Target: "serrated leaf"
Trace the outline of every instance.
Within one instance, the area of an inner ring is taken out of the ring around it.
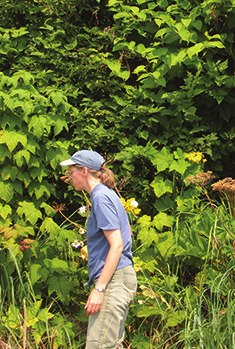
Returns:
[[[7,146],[10,152],[11,152],[14,150],[18,143],[21,143],[25,148],[25,146],[27,142],[27,136],[19,133],[20,132],[9,131],[11,132],[4,131],[0,136],[0,142],[1,144],[5,143]]]
[[[11,157],[11,155],[5,144],[0,144],[0,160],[2,163],[5,159],[7,155],[9,157],[7,158]]]
[[[15,161],[18,167],[21,167],[23,165],[24,161],[24,158],[26,162],[28,165],[30,158],[30,153],[26,150],[24,149],[19,151],[15,154],[14,154],[13,158]]]
[[[6,182],[0,182],[0,198],[6,202],[10,202],[10,201],[12,198],[14,194],[14,191],[10,183]]]
[[[42,266],[39,264],[32,264],[30,268],[30,279],[33,285],[40,279],[42,275],[41,274]]]
[[[8,215],[11,215],[12,211],[11,207],[8,205],[2,205],[0,202],[0,215],[5,221]]]
[[[144,228],[142,228],[139,232],[137,237],[138,237],[139,240],[141,240],[141,242],[146,248],[150,246],[154,240],[155,243],[159,242],[158,241],[158,235],[155,229],[153,228],[148,228],[150,229]]]
[[[153,165],[157,166],[157,168],[159,172],[163,171],[168,168],[173,160],[173,154],[171,154],[169,150],[165,147],[161,150],[161,151],[157,153],[155,157],[150,158],[153,164]]]
[[[175,208],[174,207],[174,201],[169,198],[169,196],[164,196],[164,197],[158,200],[157,202],[153,204],[156,209],[160,212],[165,211],[171,209]]]
[[[18,194],[22,195],[23,193],[22,183],[18,181],[16,181],[12,183],[11,184],[14,189]]]
[[[38,138],[41,138],[42,134],[43,136],[44,129],[43,125],[39,116],[33,115],[31,119],[28,126],[29,131],[33,130],[34,135]]]
[[[51,273],[53,273],[55,271],[60,274],[62,274],[67,271],[68,271],[68,263],[66,261],[58,259],[59,258],[55,258],[51,259],[46,259],[44,262],[46,267],[50,269]]]
[[[167,322],[167,326],[173,327],[176,326],[181,323],[185,320],[186,314],[185,310],[177,310],[173,312],[169,315],[168,314]]]
[[[175,250],[176,248],[174,237],[173,237],[171,232],[170,231],[168,232],[159,234],[159,238],[158,242],[157,247],[161,256],[165,259],[169,258],[171,255],[175,254]]]
[[[169,227],[171,227],[172,224],[174,219],[175,218],[171,217],[165,213],[161,212],[159,214],[155,216],[153,220],[153,224],[158,230],[162,230],[162,229],[164,226]]]
[[[55,123],[54,128],[54,134],[55,136],[59,134],[63,129],[64,127],[67,131],[68,130],[68,126],[66,121],[59,118],[58,118]]]
[[[40,229],[40,231],[43,232],[45,231],[50,234],[51,239],[56,238],[57,238],[58,235],[60,231],[60,227],[51,219],[53,218],[47,217],[43,220],[42,226],[41,224]]]
[[[67,99],[63,93],[59,91],[52,91],[49,96],[55,105],[56,106],[58,107],[60,103],[68,102],[67,101]]]
[[[49,188],[47,187],[49,186],[47,182],[44,180],[40,183],[32,183],[29,187],[29,192],[31,196],[33,196],[33,192],[38,200],[39,199],[43,196],[50,197],[51,193]]]
[[[152,222],[151,221],[151,217],[146,215],[143,215],[143,216],[139,218],[137,223],[139,224],[140,228],[145,227],[151,226]]]
[[[49,286],[48,291],[49,295],[50,295],[54,292],[56,293],[62,302],[62,303],[67,304],[69,303],[69,294],[73,287],[72,283],[65,277],[63,276],[52,276],[47,282]]]
[[[39,318],[38,320],[37,315],[39,311],[42,301],[42,300],[35,302],[29,306],[27,308],[27,316],[26,321],[27,327],[29,327],[33,325],[39,321]]]
[[[19,203],[19,206],[17,210],[17,213],[22,217],[24,216],[26,221],[29,221],[32,225],[36,224],[37,220],[42,218],[42,215],[40,210],[36,208],[34,204],[32,202],[28,202],[24,201]]]
[[[170,171],[174,171],[174,170],[181,174],[181,175],[185,175],[184,174],[186,170],[190,165],[191,164],[184,159],[180,159],[176,161],[173,161],[170,166]]]
[[[3,321],[5,325],[12,329],[20,327],[19,326],[19,318],[20,312],[18,308],[17,308],[12,304],[10,304],[8,311],[7,310],[6,315],[2,315],[2,321]]]
[[[14,182],[16,179],[18,175],[18,168],[14,166],[8,165],[9,166],[4,166],[4,168],[2,170],[2,179],[5,181],[9,179],[10,179]]]
[[[15,240],[18,235],[17,232],[17,230],[12,227],[2,227],[0,231],[0,233],[3,233],[6,240],[9,239],[13,238],[12,243],[13,241],[13,245],[15,244]],[[9,241],[7,246],[10,248]]]
[[[39,313],[37,317],[38,317],[38,319],[44,322],[49,322],[47,321],[55,316],[55,315],[49,312],[49,309],[48,309],[44,308],[46,309],[42,309]]]
[[[150,186],[153,187],[156,197],[160,197],[164,194],[168,192],[172,193],[173,189],[173,185],[171,181],[167,179],[168,180],[164,180],[163,177],[159,176],[158,176],[153,180],[155,181],[151,182]]]
[[[44,208],[45,211],[47,216],[53,216],[57,213],[56,212],[51,206],[44,202],[43,202],[40,207]]]

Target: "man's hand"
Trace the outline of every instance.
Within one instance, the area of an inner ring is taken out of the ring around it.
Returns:
[[[95,313],[99,311],[103,302],[104,293],[99,291],[95,289],[93,289],[89,296],[85,306],[86,311],[86,315],[88,316]]]

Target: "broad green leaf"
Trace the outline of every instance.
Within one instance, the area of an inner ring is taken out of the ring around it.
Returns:
[[[18,169],[16,166],[6,165],[2,170],[2,174],[1,172],[2,178],[5,182],[6,181],[9,179],[10,179],[14,182],[16,179],[18,175],[19,170]]]
[[[145,65],[141,65],[136,68],[135,69],[133,72],[133,74],[138,74],[144,72],[146,72],[146,66]]]
[[[153,165],[157,166],[157,168],[159,172],[163,171],[168,168],[169,168],[171,163],[173,160],[173,154],[171,154],[169,150],[165,147],[163,147],[163,149],[159,152],[157,153],[155,157],[152,157],[150,158],[153,164]]]
[[[128,71],[119,71],[121,72],[117,72],[117,76],[118,76],[125,80],[128,80],[130,76],[130,72]]]
[[[148,227],[151,226],[152,222],[151,221],[151,217],[146,215],[143,215],[143,216],[139,218],[137,223],[140,225],[140,228],[144,227]]]
[[[45,211],[47,216],[53,216],[57,213],[56,212],[52,207],[53,206],[51,206],[45,202],[43,202],[40,207],[42,207]]]
[[[35,323],[32,325],[33,331],[34,329],[33,334],[37,343],[41,342],[44,337],[44,333],[45,333],[47,329],[46,324],[45,324],[41,321],[39,321]]]
[[[119,72],[120,72],[121,67],[121,63],[118,61],[112,61],[106,60],[106,62],[110,70],[116,73]]]
[[[21,195],[23,194],[23,187],[21,182],[17,180],[16,181],[11,183],[11,184],[15,191],[16,192]]]
[[[56,315],[51,313],[50,314],[49,309],[42,309],[39,313],[38,315],[38,319],[42,321],[47,323],[49,319],[53,318]]]
[[[62,303],[67,304],[69,303],[69,294],[73,287],[72,283],[64,276],[54,276],[50,278],[49,278],[47,282],[49,286],[48,291],[49,295],[50,295],[54,292],[57,294]]]
[[[19,203],[19,206],[17,210],[17,213],[22,217],[24,216],[26,221],[28,221],[32,224],[35,225],[39,218],[40,220],[42,217],[41,211],[35,207],[35,206],[32,202],[28,202],[24,201]]]
[[[164,259],[171,257],[171,255],[175,254],[175,251],[176,247],[174,238],[171,231],[168,232],[159,234],[159,239],[157,245],[158,250],[161,255]]]
[[[25,70],[20,70],[15,73],[14,73],[13,77],[18,79],[23,80],[26,85],[30,84],[34,82],[34,76],[29,72]]]
[[[138,238],[145,247],[145,248],[149,247],[152,243],[153,242],[157,243],[158,241],[158,235],[155,229],[154,228],[150,228],[148,229],[143,227],[139,232],[138,234]]]
[[[25,159],[26,164],[28,164],[30,159],[30,151],[29,153],[26,149],[18,151],[16,154],[14,154],[13,158],[15,161],[18,167],[21,167],[23,164]]]
[[[162,230],[162,229],[164,226],[171,227],[174,220],[174,218],[166,214],[166,213],[161,212],[155,216],[153,220],[153,224],[158,230]]]
[[[44,180],[40,183],[31,183],[31,185],[29,187],[29,192],[32,197],[34,193],[36,197],[38,199],[39,199],[44,196],[48,198],[49,196],[50,198],[51,193],[49,185],[47,181]]]
[[[174,201],[169,198],[171,197],[167,196],[166,196],[162,197],[162,198],[158,200],[153,204],[156,209],[160,212],[165,211],[171,209],[175,208],[174,207]]]
[[[171,163],[170,167],[170,171],[176,171],[182,175],[184,175],[185,172],[188,167],[190,167],[190,163],[184,159],[178,159],[180,160],[176,160]]]
[[[42,122],[40,118],[36,115],[33,115],[31,119],[28,126],[29,131],[33,130],[33,134],[38,138],[42,138],[40,137],[42,136],[44,131],[44,127]]]
[[[1,134],[0,135],[0,143],[3,144],[5,143],[7,146],[10,152],[11,152],[14,150],[18,143],[21,143],[25,148],[27,141],[27,136],[18,132],[11,131],[9,132],[5,131]]]
[[[11,184],[7,182],[4,182],[0,181],[0,198],[6,202],[11,202],[9,201],[13,198],[14,192],[14,191]]]
[[[12,211],[11,207],[8,205],[2,205],[0,202],[0,215],[5,221],[8,215],[11,215]]]
[[[41,270],[43,269],[42,265],[38,264],[32,264],[30,268],[30,279],[33,285],[42,277]]]
[[[186,315],[186,311],[184,310],[177,310],[175,311],[169,315],[168,314],[167,322],[167,326],[173,327],[179,325],[177,324],[181,324],[185,319]]]
[[[19,326],[19,318],[21,311],[19,311],[19,309],[12,304],[10,304],[9,308],[6,313],[6,315],[2,315],[2,320],[6,326],[12,329],[18,328]]]
[[[209,41],[206,43],[206,47],[217,48],[225,48],[224,44],[222,42],[218,41]]]
[[[146,304],[141,304],[141,305],[138,310],[136,316],[142,318],[147,318],[152,316],[153,315],[161,315],[163,310],[161,309],[163,308],[158,307],[156,301],[153,306],[152,303],[150,305]],[[141,346],[138,348],[149,348],[149,341],[146,346],[146,347]]]
[[[51,273],[53,273],[55,271],[60,274],[64,274],[67,270],[68,272],[68,263],[66,261],[56,258],[52,258],[54,259],[45,259],[44,261],[45,265],[49,270],[50,268]]]
[[[168,192],[172,193],[173,189],[173,185],[171,181],[169,179],[165,180],[161,176],[157,176],[154,180],[154,181],[151,182],[150,186],[153,187],[156,197],[160,197],[167,192]]]
[[[50,234],[50,237],[53,241],[53,239],[57,239],[60,231],[60,227],[51,219],[53,218],[47,217],[43,220],[43,221],[42,225],[40,227],[40,231],[43,232],[45,231]]]
[[[202,51],[205,47],[205,43],[198,43],[193,46],[187,49],[187,53],[190,59],[195,55],[199,55],[197,54]]]
[[[26,321],[27,327],[29,327],[33,325],[39,321],[38,317],[37,317],[39,310],[41,306],[42,300],[40,300],[30,304],[30,306],[27,306],[27,314]]]
[[[186,20],[186,18],[182,18],[181,20],[183,24],[185,27],[189,27],[190,23],[191,25],[192,19],[191,18],[187,18]]]
[[[67,120],[63,120],[59,118],[56,121],[54,128],[54,132],[55,136],[59,134],[63,129],[64,127],[66,131],[67,129],[68,131],[68,125],[66,121]]]

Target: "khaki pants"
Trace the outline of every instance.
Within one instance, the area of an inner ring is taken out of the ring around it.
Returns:
[[[130,265],[122,269],[116,270],[105,291],[103,303],[100,311],[89,316],[87,336],[86,349],[98,349],[119,348],[123,348],[122,343],[124,336],[124,323],[128,313],[129,307],[133,300],[136,292],[137,284],[136,275],[132,266]]]

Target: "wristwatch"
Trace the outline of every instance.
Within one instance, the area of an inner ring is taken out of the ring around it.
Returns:
[[[101,287],[94,286],[95,289],[99,292],[104,292],[105,289]]]

